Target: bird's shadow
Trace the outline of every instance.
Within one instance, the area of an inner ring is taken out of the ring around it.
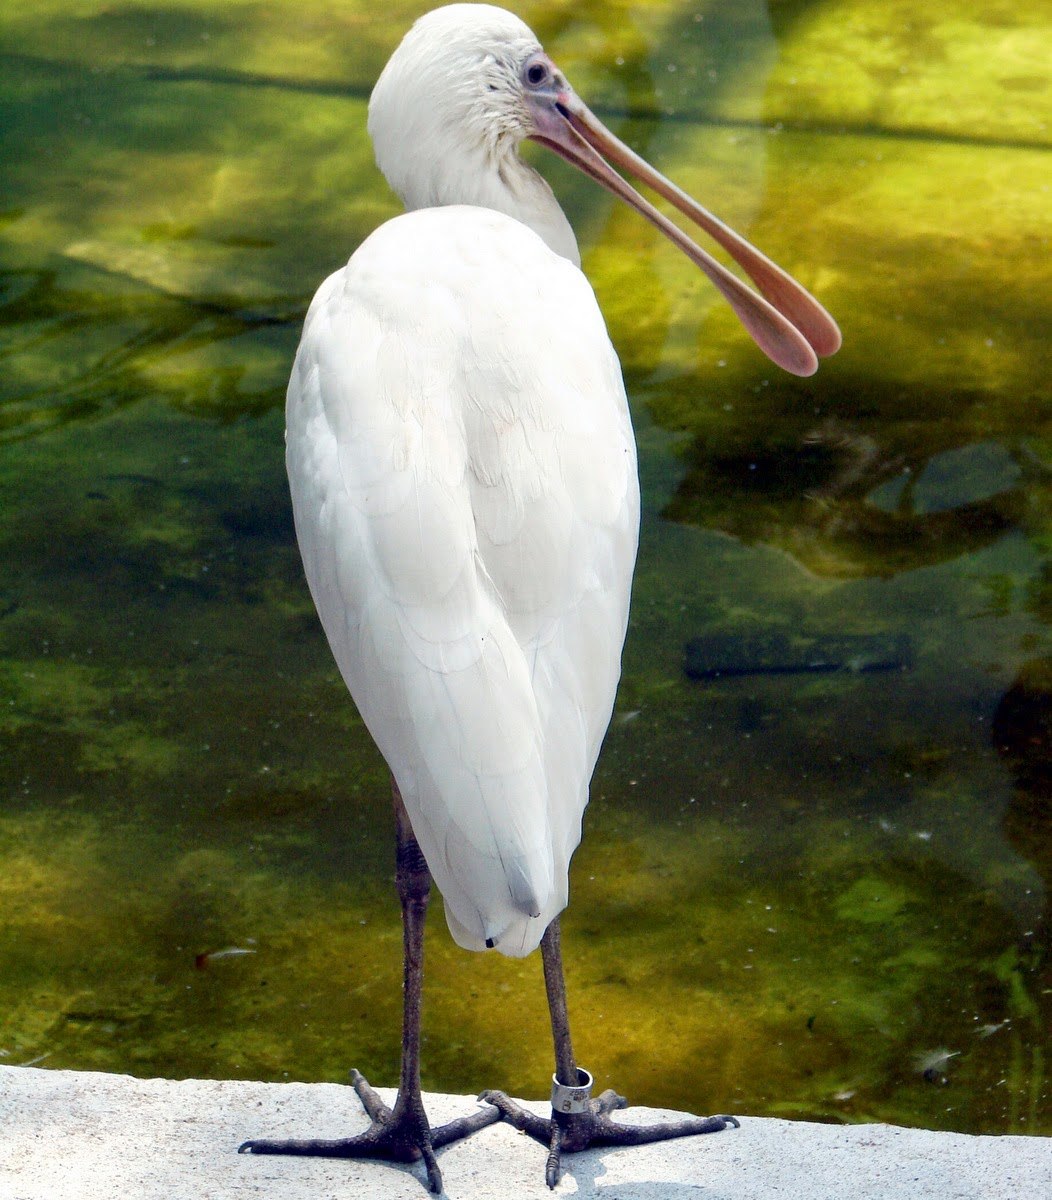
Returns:
[[[605,1182],[607,1155],[623,1154],[627,1148],[585,1151],[577,1153],[563,1166],[562,1177],[571,1176],[575,1183],[577,1200],[641,1200],[733,1200],[730,1193],[722,1189],[716,1190],[702,1182],[694,1183],[682,1181],[654,1180],[623,1180],[611,1179]],[[554,1196],[563,1189],[557,1187]]]
[[[722,1187],[715,1187],[702,1181],[696,1183],[684,1180],[652,1179],[627,1180],[608,1170],[608,1158],[612,1163],[618,1156],[632,1151],[639,1152],[640,1147],[605,1147],[579,1151],[564,1157],[559,1183],[552,1193],[544,1186],[545,1150],[539,1143],[532,1143],[536,1153],[535,1175],[537,1195],[557,1197],[573,1193],[577,1200],[734,1200],[733,1194]],[[461,1200],[459,1181],[442,1190],[445,1200]],[[390,1163],[382,1164],[416,1174],[426,1192],[426,1184],[418,1166],[404,1167]],[[451,1147],[436,1154],[440,1167]],[[499,1163],[500,1151],[496,1148],[490,1161]],[[566,1187],[569,1181],[572,1191]]]

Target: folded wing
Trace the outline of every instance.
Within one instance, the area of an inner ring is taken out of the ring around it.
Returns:
[[[617,689],[638,523],[635,452],[619,368],[589,286],[580,273],[521,224],[488,210],[450,207],[407,214],[383,225],[319,291],[309,311],[288,394],[287,453],[297,532],[311,590],[337,662],[363,718],[395,776],[457,941],[473,949],[492,943],[508,954],[528,953],[566,902],[568,861],[579,839],[588,784]]]

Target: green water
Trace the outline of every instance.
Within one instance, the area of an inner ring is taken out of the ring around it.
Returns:
[[[574,867],[565,938],[578,1055],[601,1083],[655,1106],[852,1121],[875,1119],[971,1132],[1051,1132],[1052,651],[1048,238],[1052,31],[1025,5],[848,1],[522,5],[520,12],[615,129],[814,289],[843,324],[845,348],[810,381],[785,378],[764,361],[702,279],[636,217],[550,163],[624,364],[640,440],[645,522],[624,679]],[[376,174],[363,131],[368,87],[419,4],[387,4],[383,22],[351,0],[146,4],[48,0],[0,6],[0,1049],[3,1062],[163,1075],[344,1080],[351,1065],[386,1085],[397,1076],[400,939],[385,772],[333,668],[300,573],[283,475],[281,400],[302,314],[315,284],[398,206]],[[552,1065],[538,961],[465,954],[450,943],[436,903],[428,952],[423,1081],[431,1089],[546,1095]],[[688,680],[683,649],[693,637],[907,638],[903,669]]]

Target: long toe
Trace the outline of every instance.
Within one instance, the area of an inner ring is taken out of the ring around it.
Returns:
[[[480,1093],[479,1100],[495,1108],[503,1119],[521,1132],[525,1133],[547,1146],[551,1137],[551,1123],[549,1119],[538,1116],[511,1099],[502,1091],[491,1090]]]

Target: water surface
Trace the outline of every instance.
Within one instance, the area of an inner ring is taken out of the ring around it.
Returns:
[[[544,164],[580,233],[584,257],[624,364],[640,444],[645,520],[624,678],[574,867],[565,938],[578,1055],[599,1081],[650,1105],[851,1121],[875,1119],[973,1132],[1052,1132],[1049,1080],[1052,703],[1048,359],[1049,29],[1009,3],[903,5],[871,1],[703,3],[529,4],[520,9],[584,93],[623,136],[812,287],[843,324],[845,348],[810,381],[791,380],[766,363],[702,280],[638,219],[556,164]],[[281,403],[302,314],[315,285],[398,205],[376,173],[364,133],[365,102],[376,71],[421,5],[336,3],[123,5],[60,0],[0,12],[0,1047],[5,1062],[150,1074],[343,1080],[354,1065],[383,1085],[397,1078],[400,938],[385,771],[334,670],[299,569],[283,472]],[[463,953],[450,943],[436,903],[429,946],[423,1078],[427,1088],[544,1095],[551,1068],[539,962]],[[688,642],[781,639],[806,650],[834,638],[883,637],[909,648],[896,670],[764,671],[692,681],[683,670]]]

